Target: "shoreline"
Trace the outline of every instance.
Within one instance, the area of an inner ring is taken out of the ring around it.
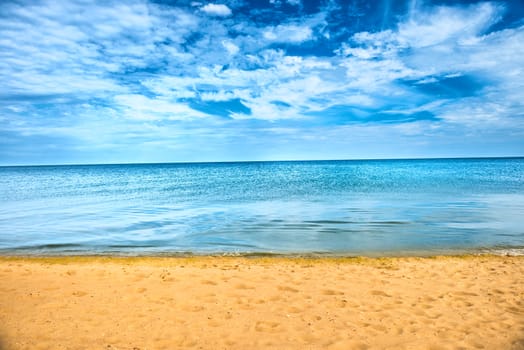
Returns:
[[[509,247],[438,249],[427,250],[421,249],[384,251],[352,252],[287,252],[253,251],[224,252],[218,251],[214,252],[172,251],[127,251],[123,250],[117,251],[91,250],[67,251],[63,251],[20,249],[8,249],[0,250],[0,260],[4,257],[25,257],[29,258],[33,257],[37,258],[56,257],[121,257],[125,258],[156,257],[168,258],[203,257],[214,257],[218,258],[222,257],[255,258],[259,257],[292,258],[328,259],[335,258],[368,258],[372,259],[381,258],[418,258],[476,256],[524,256],[524,246],[507,246]]]
[[[0,256],[0,349],[161,349],[184,348],[243,349],[247,348],[312,349],[436,349],[476,348],[481,349],[524,349],[524,256],[461,255],[455,256],[369,258],[365,257],[319,258],[204,256],[178,257],[65,256],[29,257]]]
[[[431,259],[492,258],[524,258],[524,248],[516,249],[503,249],[496,251],[480,251],[470,252],[462,251],[460,252],[431,254],[430,252],[424,253],[388,254],[365,255],[351,254],[319,253],[268,253],[264,252],[228,253],[215,253],[167,252],[156,254],[96,253],[64,254],[6,254],[0,253],[0,262],[8,260],[44,260],[51,259],[76,261],[104,259],[138,260],[159,259],[169,260],[186,259],[232,259],[261,260],[270,259],[295,261],[293,260],[332,261],[345,261],[350,262],[356,260],[389,260]]]

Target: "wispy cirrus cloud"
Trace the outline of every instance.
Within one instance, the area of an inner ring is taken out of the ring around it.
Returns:
[[[428,2],[419,6],[391,6],[376,19],[378,10],[335,1],[326,5],[320,2],[274,1],[264,6],[256,2],[192,3],[172,5],[140,0],[121,3],[90,1],[44,2],[6,2],[0,3],[0,117],[1,125],[0,162],[38,162],[39,150],[63,146],[59,159],[96,159],[96,149],[114,150],[115,160],[132,161],[142,146],[149,150],[137,161],[160,160],[208,160],[277,158],[288,157],[307,158],[311,151],[322,149],[323,156],[316,154],[312,158],[358,157],[353,150],[366,150],[361,157],[395,156],[407,142],[401,138],[416,139],[424,155],[450,155],[461,141],[471,155],[523,153],[524,79],[520,59],[524,53],[524,10],[515,2],[482,2],[453,6]],[[20,145],[35,142],[34,154]],[[279,154],[267,155],[263,143]],[[479,145],[476,154],[469,145]],[[206,151],[195,155],[195,147]],[[287,146],[298,150],[288,153]],[[98,128],[104,132],[90,132]]]

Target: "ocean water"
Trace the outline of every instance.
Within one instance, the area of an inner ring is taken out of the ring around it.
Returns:
[[[524,158],[501,158],[496,159],[376,160],[354,161],[269,162],[166,164],[0,167],[0,254],[180,254],[247,254],[252,253],[362,255],[390,255],[431,254],[493,250],[521,251],[524,246]]]

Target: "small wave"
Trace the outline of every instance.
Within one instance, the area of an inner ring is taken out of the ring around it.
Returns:
[[[75,243],[50,243],[52,244],[31,245],[16,247],[4,250],[19,250],[23,251],[40,250],[46,250],[67,249],[71,249],[75,248],[80,249],[86,249],[88,248],[84,245],[79,244]]]
[[[501,256],[524,256],[524,248],[518,248],[503,248],[487,249],[482,251],[486,253]]]
[[[370,224],[381,225],[406,225],[411,223],[407,221],[406,221],[371,221]]]
[[[325,224],[343,224],[341,225],[348,224],[352,224],[359,223],[354,221],[335,220],[311,220],[309,221],[304,221],[305,223],[320,224],[320,225]]]
[[[129,249],[151,248],[159,247],[157,246],[159,245],[149,244],[111,244],[113,245],[108,245],[107,248]]]

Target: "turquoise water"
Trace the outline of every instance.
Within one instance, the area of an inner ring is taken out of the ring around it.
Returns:
[[[0,167],[0,254],[159,254],[192,253],[198,254],[251,253],[366,255],[394,255],[453,252],[500,249],[520,249],[524,247],[524,158],[488,159],[392,160],[171,164]]]

